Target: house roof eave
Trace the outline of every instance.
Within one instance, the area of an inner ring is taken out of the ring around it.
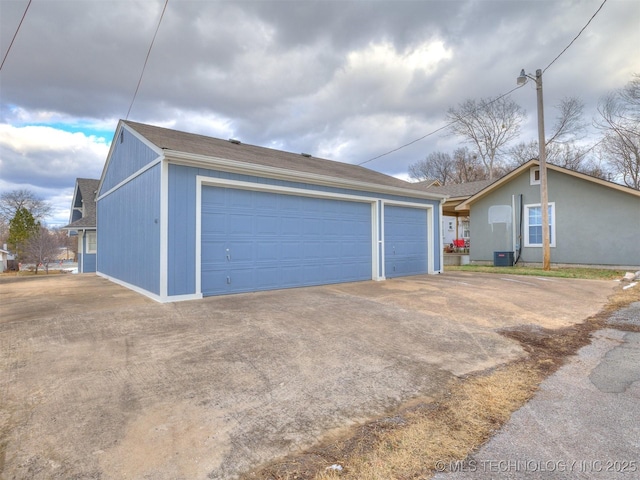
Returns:
[[[232,173],[242,173],[283,180],[294,180],[319,185],[373,192],[412,197],[416,198],[442,201],[448,198],[446,195],[433,193],[411,188],[405,188],[336,177],[329,175],[324,175],[302,171],[297,171],[288,169],[233,160],[172,150],[164,150],[165,159],[171,163],[184,165],[214,168]]]

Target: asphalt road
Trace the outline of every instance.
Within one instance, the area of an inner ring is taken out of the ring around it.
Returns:
[[[514,414],[502,430],[465,462],[440,463],[439,468],[455,471],[436,475],[436,480],[503,479],[549,480],[564,479],[640,479],[640,333],[609,328],[594,332],[592,344],[584,347],[564,366],[544,381],[535,397]],[[631,324],[640,328],[640,301],[613,314],[609,321],[609,325],[621,328]]]

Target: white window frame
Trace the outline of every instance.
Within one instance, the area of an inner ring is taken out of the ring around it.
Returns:
[[[524,205],[524,244],[525,247],[543,247],[542,243],[531,243],[529,233],[529,210],[533,208],[540,208],[542,204],[538,203],[539,204],[530,204]],[[549,202],[548,204],[550,211],[550,216],[551,238],[550,247],[556,247],[556,240],[557,236],[556,227],[556,215],[555,202]]]
[[[84,253],[91,254],[95,254],[97,251],[97,232],[93,231],[86,231],[85,234],[85,238],[86,252]],[[93,244],[93,248],[91,248],[92,243]],[[91,238],[92,236],[93,240],[92,242]]]
[[[540,171],[539,167],[533,167],[531,168],[530,169],[530,185],[539,185],[540,183]],[[538,174],[538,178],[536,180],[536,173]]]

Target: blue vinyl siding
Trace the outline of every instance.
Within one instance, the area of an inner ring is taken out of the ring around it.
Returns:
[[[385,277],[390,278],[409,275],[424,274],[428,272],[427,257],[428,253],[427,230],[427,210],[419,208],[412,208],[386,205],[384,212],[385,269]]]
[[[105,197],[98,200],[97,209],[97,216],[99,223],[97,244],[98,248],[97,268],[99,272],[148,291],[156,295],[160,295],[160,184],[161,166],[156,165]]]
[[[87,236],[88,232],[96,232],[94,231],[83,231],[85,232],[80,232],[79,239],[81,241],[81,245],[79,245],[78,258],[78,273],[96,273],[96,253],[85,253],[88,249],[88,240]]]
[[[169,169],[168,196],[169,202],[168,209],[169,213],[168,234],[168,295],[175,295],[194,294],[196,289],[195,280],[196,208],[195,204],[196,194],[196,188],[195,169],[170,165]]]
[[[92,273],[96,272],[96,254],[84,254],[83,256],[82,271],[81,273]]]
[[[101,195],[108,191],[133,174],[158,158],[159,154],[140,140],[124,127],[119,134],[113,139],[114,144],[112,154],[105,173],[100,192]]]
[[[344,282],[371,279],[372,260],[371,219],[371,203],[365,203],[279,194],[208,186],[202,189],[202,289],[204,295],[211,295]]]

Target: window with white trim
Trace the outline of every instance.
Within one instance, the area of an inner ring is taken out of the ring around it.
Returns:
[[[95,254],[97,250],[97,236],[96,232],[87,232],[85,233],[86,237],[86,253],[89,254]]]
[[[532,167],[530,170],[530,185],[539,185],[540,183],[540,171],[539,167]]]
[[[542,247],[543,240],[542,237],[542,210],[540,204],[524,205],[525,240],[524,247]],[[548,207],[549,217],[550,247],[556,247],[555,222],[555,202],[549,202]]]

